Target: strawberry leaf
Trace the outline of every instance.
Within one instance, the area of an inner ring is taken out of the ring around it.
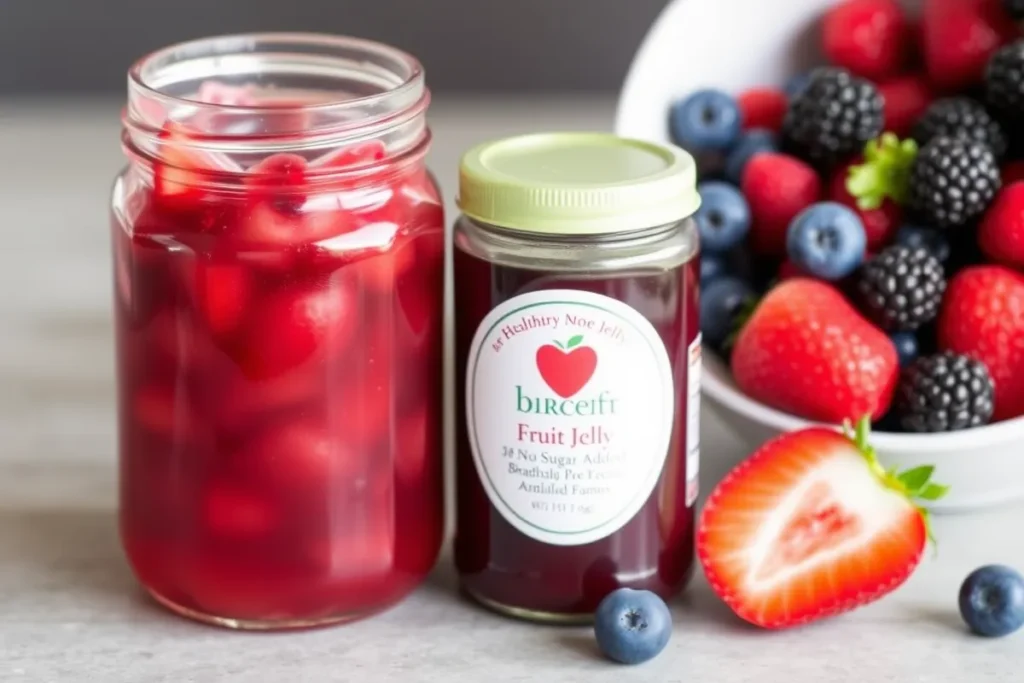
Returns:
[[[583,339],[583,335],[576,335],[569,339],[567,344],[567,348],[571,349],[581,343]]]
[[[890,199],[897,204],[902,205],[906,203],[909,190],[910,171],[918,152],[917,143],[912,139],[900,141],[898,137],[891,133],[886,133],[879,137],[868,142],[864,151],[864,163],[850,167],[846,181],[846,189],[857,201],[857,207],[865,211],[879,208],[886,199]]]
[[[917,495],[918,498],[929,501],[935,501],[940,499],[948,493],[951,487],[949,486],[931,483],[928,483]]]
[[[934,466],[927,465],[914,468],[906,471],[898,475],[898,479],[907,489],[909,493],[915,494],[921,491],[926,485],[934,472]]]

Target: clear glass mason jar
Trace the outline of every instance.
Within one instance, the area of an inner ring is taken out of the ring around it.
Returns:
[[[376,611],[402,598],[424,578],[435,562],[443,533],[441,360],[444,239],[442,201],[424,161],[430,139],[425,117],[430,98],[419,62],[394,48],[362,40],[306,34],[266,34],[212,38],[174,46],[144,57],[129,72],[122,144],[130,162],[114,183],[112,209],[120,442],[120,521],[123,544],[135,575],[156,599],[179,614],[234,628],[294,628],[341,621]]]
[[[603,134],[562,133],[529,135],[480,145],[462,157],[459,194],[460,216],[454,225],[456,404],[461,411],[456,430],[457,517],[454,556],[463,589],[485,605],[509,615],[533,620],[568,623],[587,622],[605,595],[620,587],[651,590],[666,599],[682,591],[693,571],[695,502],[698,494],[700,364],[698,235],[692,216],[699,204],[694,160],[682,150]]]

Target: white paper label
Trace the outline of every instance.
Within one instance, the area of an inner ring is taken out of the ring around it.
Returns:
[[[687,392],[686,458],[687,478],[686,503],[687,507],[693,506],[699,494],[700,440],[700,410],[702,358],[702,336],[699,334],[690,345],[688,351]]]
[[[581,545],[601,539],[620,529],[645,505],[660,477],[670,442],[675,407],[672,372],[665,346],[654,327],[638,312],[622,302],[597,294],[574,290],[546,290],[517,296],[494,308],[477,329],[469,351],[466,385],[466,416],[471,449],[481,482],[494,506],[512,526],[529,537],[554,545]]]

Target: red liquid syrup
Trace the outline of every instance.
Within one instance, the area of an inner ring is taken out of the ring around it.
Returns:
[[[539,615],[571,617],[589,615],[608,593],[620,587],[651,590],[666,599],[682,591],[691,574],[694,556],[694,507],[687,505],[686,437],[688,349],[699,331],[698,285],[699,275],[695,259],[673,270],[652,274],[614,274],[595,278],[563,273],[547,273],[490,264],[456,248],[454,258],[456,289],[456,328],[457,406],[464,406],[467,356],[474,335],[483,318],[498,304],[524,293],[550,289],[585,290],[623,301],[653,323],[667,350],[676,390],[675,418],[668,455],[660,478],[647,502],[631,520],[608,537],[583,545],[555,546],[532,539],[511,526],[491,502],[480,481],[471,451],[465,418],[457,421],[457,502],[458,530],[454,545],[455,561],[465,589],[476,597],[503,608]]]
[[[367,143],[317,159],[278,153],[225,173],[218,159],[169,148],[149,181],[132,169],[121,179],[123,215],[114,219],[115,309],[119,387],[121,534],[128,558],[141,584],[174,610],[215,622],[233,621],[252,627],[325,623],[376,611],[402,598],[424,578],[435,562],[443,534],[441,349],[444,230],[441,202],[434,181],[421,165],[388,166],[382,145]],[[328,170],[378,164],[360,178],[333,179]],[[173,143],[187,139],[188,130],[172,127],[163,134]],[[213,174],[229,188],[203,187]]]

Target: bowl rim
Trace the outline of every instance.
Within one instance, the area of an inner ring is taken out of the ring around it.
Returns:
[[[1018,417],[984,426],[953,432],[914,434],[904,434],[878,431],[872,433],[871,441],[876,448],[888,450],[913,451],[928,451],[937,455],[943,452],[974,450],[987,444],[1009,441],[1021,437],[1024,430],[1024,417]],[[753,421],[776,428],[780,431],[792,431],[813,426],[823,426],[835,429],[837,425],[812,421],[775,409],[744,394],[718,377],[718,370],[706,357],[702,374],[702,390],[715,402]],[[721,359],[714,357],[714,363],[727,373],[727,367]]]

